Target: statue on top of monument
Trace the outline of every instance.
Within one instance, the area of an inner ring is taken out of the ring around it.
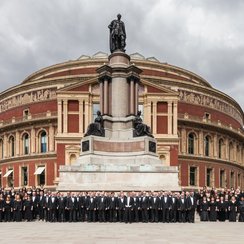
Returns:
[[[134,137],[147,136],[153,137],[152,133],[151,135],[150,127],[143,123],[141,116],[141,111],[138,111],[136,116],[135,117],[133,121],[134,129],[134,133],[133,135]]]
[[[89,124],[89,125],[87,129],[87,131],[84,136],[86,137],[87,136],[92,135],[104,137],[105,136],[105,132],[103,124],[103,118],[100,111],[97,111],[97,116],[94,121],[94,123]]]
[[[126,44],[125,39],[126,41],[126,35],[125,26],[123,22],[122,20],[121,22],[121,14],[117,14],[117,19],[113,20],[108,27],[110,30],[110,49],[111,53],[112,53],[117,50],[119,50],[123,52],[125,52],[125,48]]]

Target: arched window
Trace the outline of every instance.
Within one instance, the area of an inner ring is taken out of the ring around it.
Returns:
[[[77,158],[78,157],[74,154],[71,154],[70,157],[70,164],[76,163],[75,162]]]
[[[10,136],[9,141],[9,156],[12,157],[15,155],[15,140],[14,136]]]
[[[194,154],[194,147],[195,137],[194,133],[190,133],[188,136],[188,154]]]
[[[29,154],[29,136],[27,133],[23,135],[23,154]]]
[[[218,146],[219,152],[219,158],[223,158],[223,146],[224,144],[223,139],[220,139],[219,142],[219,146],[218,144],[219,148]]]
[[[205,156],[210,156],[210,137],[208,136],[207,135],[204,139],[204,148]]]
[[[41,148],[40,146],[41,152],[42,153],[48,152],[47,151],[47,135],[45,131],[42,131],[40,134],[40,144]]]

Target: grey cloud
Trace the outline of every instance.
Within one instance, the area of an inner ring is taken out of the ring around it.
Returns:
[[[146,57],[153,56],[162,61],[185,68],[200,75],[207,80],[216,88],[228,94],[234,98],[244,107],[244,98],[242,94],[244,90],[243,80],[244,76],[243,68],[244,64],[244,34],[242,28],[244,4],[241,0],[236,1],[222,0],[209,1],[157,0],[148,1],[144,0],[122,0],[118,1],[112,0],[51,0],[11,0],[13,1],[4,0],[0,1],[0,48],[1,52],[0,59],[0,74],[1,88],[5,89],[13,85],[19,84],[24,78],[41,68],[60,62],[77,58],[83,54],[91,55],[99,51],[109,52],[108,41],[108,24],[120,12],[126,25],[127,35],[127,53],[139,52]]]

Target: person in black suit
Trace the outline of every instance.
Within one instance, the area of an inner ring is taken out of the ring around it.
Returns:
[[[177,200],[178,204],[178,207],[179,221],[181,224],[182,222],[185,223],[186,221],[186,203],[185,196],[184,192],[182,192],[178,201]]]
[[[45,196],[43,197],[45,197],[44,200],[45,198],[44,203],[44,217],[46,222],[49,222],[50,220],[50,213],[48,209],[48,205],[49,199],[51,196],[51,192],[46,192]]]
[[[66,197],[64,197],[63,193],[59,193],[57,197],[57,203],[58,217],[58,221],[61,222],[65,222],[65,213],[66,201]]]
[[[149,209],[149,199],[145,191],[144,191],[142,196],[141,199],[141,203],[140,207],[141,205],[142,218],[142,222],[147,223],[149,221],[149,217],[148,213]]]
[[[187,217],[187,221],[190,223],[194,223],[195,221],[195,214],[196,204],[196,200],[194,196],[194,192],[189,193],[191,194],[187,193],[186,196],[186,207]]]
[[[120,222],[124,222],[125,218],[124,220],[125,205],[125,202],[126,198],[124,194],[124,192],[120,192],[118,199],[118,221]]]
[[[165,222],[169,223],[169,211],[171,204],[170,200],[171,200],[168,195],[168,192],[164,192],[161,200],[162,212],[162,222],[165,223]]]
[[[4,201],[3,195],[1,192],[0,197],[0,222],[2,222],[4,218],[3,215]]]
[[[57,218],[56,214],[57,206],[58,206],[57,204],[57,200],[56,193],[52,193],[51,196],[48,201],[48,205],[47,208],[48,206],[49,216],[50,217],[49,220],[51,222],[56,222]]]
[[[80,219],[83,223],[86,219],[86,214],[87,216],[86,207],[86,202],[88,195],[87,197],[87,192],[83,192],[81,196],[80,197],[80,204],[79,202],[81,211],[81,213]]]
[[[117,214],[116,214],[118,207],[118,199],[119,198],[115,197],[115,193],[113,191],[110,196],[108,198],[108,203],[109,217],[109,221],[112,222],[116,222]]]
[[[32,212],[33,210],[33,203],[30,195],[27,195],[27,199],[25,199],[23,206],[24,213],[25,213],[24,217],[26,221],[31,221],[33,216]]]
[[[127,196],[125,199],[125,210],[124,215],[125,213],[124,217],[125,223],[132,223],[132,214],[134,202],[133,196],[131,192],[129,192],[128,191]]]
[[[107,199],[104,195],[104,192],[101,192],[101,194],[98,198],[97,201],[98,217],[99,222],[105,222],[105,212],[107,209]]]
[[[5,222],[9,222],[12,221],[12,217],[11,219],[12,215],[13,207],[10,195],[7,195],[7,196],[4,202],[3,209]]]
[[[14,217],[13,216],[14,221],[19,222],[23,221],[22,220],[22,213],[23,203],[21,199],[19,194],[17,194],[16,193],[15,198],[13,205]]]
[[[39,202],[38,207],[39,211],[38,209],[39,215],[39,220],[42,220],[42,222],[45,218],[44,212],[45,206],[45,199],[44,192],[42,191],[40,191]]]
[[[158,194],[155,192],[154,192],[152,197],[151,198],[150,204],[151,214],[151,222],[158,222],[158,217],[159,219],[158,212],[159,208],[160,210],[160,201],[158,197]]]
[[[70,195],[72,196],[67,198],[66,207],[68,211],[69,215],[69,222],[76,222],[77,218],[76,220],[77,203],[77,200],[74,193],[73,193]]]
[[[33,216],[32,219],[36,219],[37,217],[38,214],[39,216],[39,211],[38,213],[39,207],[38,208],[39,202],[39,198],[34,190],[32,193],[32,194],[33,211],[32,212]]]
[[[170,204],[169,209],[169,218],[170,222],[176,222],[177,220],[177,203],[178,205],[177,200],[178,202],[177,195],[179,193],[173,193],[173,195],[170,191],[169,196],[169,200]]]
[[[96,221],[96,217],[97,203],[97,197],[96,199],[95,194],[93,191],[91,194],[90,192],[90,196],[91,197],[87,198],[86,204],[88,215],[88,222],[94,222]]]
[[[139,196],[135,194],[137,193],[133,192],[132,194],[133,200],[133,221],[135,222],[139,222],[139,217],[140,203]]]

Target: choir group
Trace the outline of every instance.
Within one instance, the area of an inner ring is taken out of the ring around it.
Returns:
[[[209,190],[205,187],[197,192],[190,191],[172,192],[163,191],[157,192],[96,192],[81,192],[77,193],[71,192],[64,193],[60,192],[52,192],[45,189],[33,188],[16,190],[12,189],[8,191],[0,188],[0,222],[17,221],[15,222],[37,220],[41,221],[56,222],[120,222],[130,223],[135,222],[184,222],[194,223],[195,219],[195,212],[199,213],[201,221],[235,221],[244,222],[244,192],[239,189],[225,189],[218,191],[213,188]]]

